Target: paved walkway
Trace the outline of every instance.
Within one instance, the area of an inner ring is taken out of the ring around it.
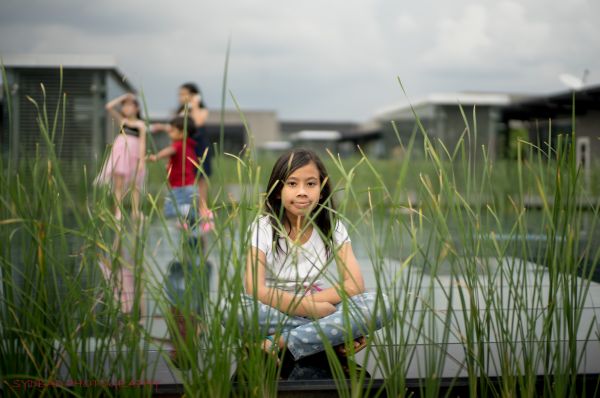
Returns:
[[[441,271],[434,278],[413,265],[404,265],[396,261],[388,260],[379,268],[386,276],[383,280],[398,290],[398,308],[404,308],[405,312],[399,312],[399,320],[395,325],[371,339],[371,343],[378,346],[366,361],[367,350],[358,354],[356,360],[368,370],[374,378],[384,378],[386,362],[381,353],[395,353],[402,350],[412,355],[404,375],[409,379],[425,377],[429,357],[433,356],[443,356],[437,377],[466,377],[464,337],[466,333],[465,321],[477,311],[481,317],[485,317],[485,305],[492,305],[499,316],[506,316],[506,331],[494,330],[494,324],[484,342],[490,362],[488,373],[491,377],[500,375],[502,370],[497,365],[502,362],[502,354],[506,348],[504,336],[513,335],[511,343],[524,349],[531,346],[529,339],[542,334],[543,322],[541,316],[535,324],[535,330],[524,330],[520,322],[535,313],[541,314],[548,307],[548,298],[555,298],[560,308],[562,298],[559,291],[551,292],[548,272],[544,267],[514,258],[505,258],[501,262],[493,258],[476,259],[479,278],[477,293],[473,295],[466,282]],[[577,335],[577,351],[584,354],[580,366],[580,373],[600,373],[600,345],[598,335],[600,331],[600,284],[593,282],[581,308],[581,320]],[[163,226],[152,225],[146,244],[150,289],[161,289],[163,276],[174,256],[173,249],[178,241],[178,230],[170,225],[166,235]],[[151,314],[145,324],[154,339],[148,344],[150,362],[149,369],[155,369],[154,380],[162,384],[176,384],[180,382],[179,371],[171,369],[161,356],[161,341],[169,337],[164,321],[151,295],[147,295],[147,313]],[[364,274],[367,290],[375,290],[377,286],[374,270],[370,260],[359,253],[358,257]],[[520,276],[519,292],[512,291],[501,269],[508,270]],[[509,310],[516,307],[513,301],[516,294],[526,303],[521,311]],[[490,290],[503,299],[490,303],[486,301]],[[217,272],[213,272],[211,283],[211,295],[216,295],[215,291]],[[212,263],[219,267],[217,258],[211,257]],[[587,334],[591,326],[590,340],[586,342]],[[460,292],[466,300],[465,306],[462,301]],[[543,373],[542,362],[538,373]],[[520,358],[514,358],[516,365]],[[404,307],[405,302],[412,304]]]

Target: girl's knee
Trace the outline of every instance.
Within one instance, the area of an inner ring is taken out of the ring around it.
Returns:
[[[351,300],[355,302],[357,304],[364,306],[372,307],[375,303],[377,300],[377,294],[373,292],[366,292],[359,294],[352,297]],[[381,295],[384,296],[385,298],[385,295]]]
[[[366,316],[368,312],[369,318],[374,314],[377,314],[378,323],[384,323],[391,318],[391,309],[387,295],[381,293],[379,294],[375,292],[366,292],[359,295],[352,297],[353,300]]]

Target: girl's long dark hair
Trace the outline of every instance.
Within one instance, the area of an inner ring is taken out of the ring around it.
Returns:
[[[200,95],[200,100],[199,107],[202,108],[206,108],[206,106],[200,90],[196,84],[195,83],[187,82],[189,83],[185,83],[180,86],[181,89],[185,89],[191,93],[193,95],[197,94]],[[185,104],[181,104],[178,109],[176,113],[179,114],[184,110],[185,106]]]
[[[279,242],[281,226],[285,225],[285,210],[282,205],[281,191],[290,174],[313,161],[318,170],[321,189],[318,205],[313,209],[314,222],[324,238],[327,255],[328,259],[331,255],[334,244],[333,239],[333,231],[336,225],[335,210],[330,181],[325,166],[316,153],[310,150],[301,148],[291,150],[279,157],[272,170],[267,187],[267,195],[265,199],[265,212],[269,216],[273,232],[273,243],[280,254],[286,251]]]

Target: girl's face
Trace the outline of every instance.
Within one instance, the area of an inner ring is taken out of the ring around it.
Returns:
[[[139,110],[137,104],[133,101],[129,100],[125,100],[127,101],[124,101],[121,108],[121,112],[125,118],[136,117]]]
[[[319,202],[321,191],[321,184],[319,171],[315,163],[311,161],[307,164],[297,169],[289,175],[286,181],[284,181],[280,194],[282,204],[285,209],[287,218],[290,220],[309,215]]]
[[[186,88],[180,88],[178,98],[179,96],[179,101],[180,105],[183,105],[188,103],[192,100],[193,94]]]

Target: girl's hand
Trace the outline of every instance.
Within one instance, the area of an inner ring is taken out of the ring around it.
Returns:
[[[147,156],[147,160],[151,162],[156,162],[157,160],[157,156],[154,154],[152,154]]]
[[[319,302],[317,306],[317,316],[320,318],[333,314],[336,310],[336,307],[332,304],[328,302]]]
[[[318,318],[322,318],[326,316],[330,315],[336,311],[336,307],[332,304],[328,302],[317,302],[313,300],[311,296],[307,296],[302,299],[302,305],[304,305],[308,317],[317,319]]]
[[[161,123],[154,123],[150,124],[150,131],[151,133],[155,133],[163,131],[167,131],[169,126],[167,124]]]

